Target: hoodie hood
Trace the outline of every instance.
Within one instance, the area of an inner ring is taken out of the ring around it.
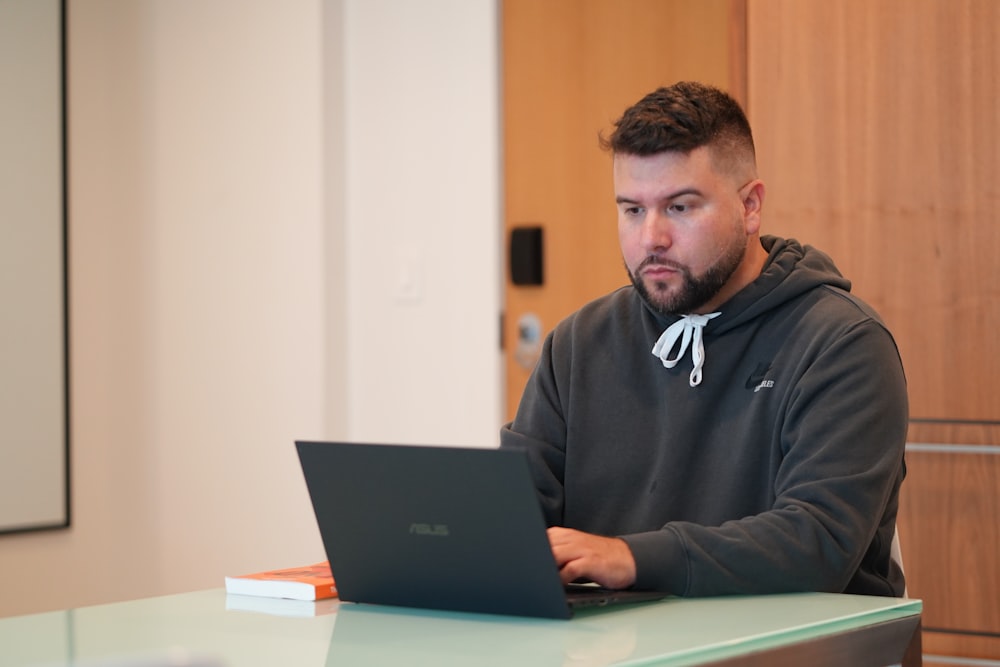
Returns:
[[[820,286],[826,286],[847,292],[851,290],[851,282],[842,275],[830,257],[823,252],[809,245],[803,245],[793,239],[784,239],[773,236],[763,236],[760,243],[769,254],[760,276],[719,308],[720,315],[708,329],[714,332],[723,332],[782,305]]]

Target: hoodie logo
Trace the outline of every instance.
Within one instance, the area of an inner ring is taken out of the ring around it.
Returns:
[[[764,363],[759,363],[754,371],[749,377],[745,385],[747,389],[752,389],[755,394],[762,389],[769,389],[774,387],[774,380],[765,378],[772,365],[768,362]]]

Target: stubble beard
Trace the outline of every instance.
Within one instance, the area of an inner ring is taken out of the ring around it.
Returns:
[[[687,266],[651,256],[642,262],[636,270],[635,274],[626,267],[630,280],[645,303],[655,312],[664,316],[678,316],[697,312],[720,292],[738,268],[745,255],[747,245],[745,237],[742,243],[733,243],[719,259],[700,276],[695,276]],[[654,294],[636,274],[649,265],[665,265],[678,272],[681,283],[677,289],[670,291],[668,283],[664,281],[653,282]]]

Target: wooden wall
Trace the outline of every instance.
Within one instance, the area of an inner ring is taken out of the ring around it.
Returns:
[[[761,173],[768,188],[764,219],[766,231],[797,237],[829,252],[855,285],[855,291],[878,309],[896,335],[908,377],[912,415],[900,523],[910,595],[924,599],[924,653],[1000,659],[1000,332],[1000,115],[996,101],[1000,95],[1000,3],[990,0],[853,0],[806,2],[799,0],[747,0],[748,113],[755,130]]]

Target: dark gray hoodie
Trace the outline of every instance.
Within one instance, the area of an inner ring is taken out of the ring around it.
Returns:
[[[760,277],[724,304],[703,329],[704,361],[700,385],[691,385],[692,357],[688,351],[672,369],[650,352],[663,331],[679,318],[663,318],[649,309],[630,285],[588,304],[559,324],[546,340],[540,360],[527,385],[515,420],[501,429],[501,446],[529,450],[547,523],[625,539],[636,558],[637,586],[688,596],[795,591],[825,591],[897,596],[904,592],[903,574],[890,557],[900,485],[905,473],[903,455],[908,417],[905,377],[895,343],[875,311],[849,293],[850,285],[825,254],[791,240],[763,237],[769,257]]]

